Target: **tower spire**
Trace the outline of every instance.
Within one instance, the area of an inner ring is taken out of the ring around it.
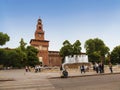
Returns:
[[[44,40],[44,32],[42,26],[42,21],[39,17],[36,27],[35,35],[35,39],[42,40]]]

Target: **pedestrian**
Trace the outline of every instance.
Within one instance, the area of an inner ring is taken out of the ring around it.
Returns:
[[[38,66],[36,64],[35,69],[35,73],[39,72],[38,71]]]
[[[99,67],[98,63],[95,63],[95,68],[97,74],[98,72],[98,65]]]
[[[94,63],[93,66],[93,70],[96,71],[96,67]]]
[[[83,64],[82,66],[80,66],[81,73],[84,72],[85,74],[85,68]]]
[[[112,64],[110,61],[109,66],[110,72],[113,73]]]
[[[68,72],[65,68],[65,70],[63,70],[62,74],[63,72],[63,78],[67,78],[68,76]]]
[[[60,69],[60,75],[62,75],[63,68],[61,64]]]
[[[39,64],[38,69],[38,71],[41,72],[41,66]]]
[[[104,72],[104,65],[105,64],[101,63],[101,68],[103,74]]]
[[[102,73],[102,64],[100,62],[99,65],[98,69],[99,73]]]
[[[25,71],[28,72],[28,66],[25,66]]]

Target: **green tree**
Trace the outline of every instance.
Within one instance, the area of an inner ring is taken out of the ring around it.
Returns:
[[[20,45],[21,50],[24,51],[25,51],[25,46],[28,44],[24,42],[23,38],[21,38]]]
[[[35,65],[40,63],[38,57],[37,56],[38,50],[32,46],[27,46],[27,50],[26,48],[27,52],[27,65],[31,66],[35,66]]]
[[[1,46],[6,44],[6,42],[10,40],[10,37],[8,35],[1,32],[0,33],[0,44]]]
[[[20,43],[19,41],[20,45],[17,49],[16,47],[16,51],[19,55],[19,59],[21,64],[21,66],[25,66],[27,63],[27,56],[26,47],[27,43],[25,43],[23,38],[21,38]]]
[[[8,50],[6,51],[7,53],[7,63],[6,61],[5,66],[20,67],[20,65],[19,54],[16,54],[18,53],[14,50]]]
[[[116,46],[112,51],[110,57],[110,62],[114,64],[115,64],[119,63],[120,65],[120,45],[118,46]]]
[[[63,64],[65,57],[65,56],[74,55],[80,54],[81,50],[80,44],[81,46],[81,44],[79,40],[75,40],[77,41],[72,45],[68,40],[66,40],[63,42],[63,46],[60,50],[60,55],[63,57],[62,62]]]
[[[27,55],[26,51],[22,51],[20,47],[19,47],[15,49],[17,53],[19,56],[18,55],[20,63],[22,67],[26,65],[27,61]]]
[[[6,53],[4,49],[0,49],[0,65],[4,65],[6,61]]]
[[[7,50],[9,49],[3,49],[2,52],[3,50],[2,59],[0,57],[0,60],[2,60],[2,63],[1,64],[5,67],[10,67],[8,66],[16,67],[20,67],[18,68],[23,67],[20,65],[22,65],[20,61],[20,59],[19,55],[20,57],[19,53],[17,53],[15,49]]]
[[[63,46],[60,50],[60,55],[63,57],[70,55],[72,55],[73,49],[71,43],[67,40],[66,39],[63,43]]]
[[[86,50],[86,52],[88,55],[89,61],[92,62],[100,62],[100,61],[104,62],[105,58],[105,56],[109,51],[109,49],[104,43],[101,39],[96,38],[94,39],[90,39],[86,41],[84,46]]]
[[[110,60],[110,54],[111,56],[110,52],[106,55],[105,64],[109,64]]]
[[[27,49],[26,46],[25,48],[26,44],[23,39],[21,39],[20,44],[20,46],[18,48],[14,49],[0,49],[0,64],[4,65],[6,67],[10,66],[15,67],[16,67],[20,68],[25,66],[26,65],[33,66],[40,63],[37,56],[38,50],[35,48],[31,46],[27,46]]]
[[[81,47],[81,42],[78,40],[77,39],[75,43],[74,43],[72,47],[73,47],[73,54],[77,55],[81,53],[81,49],[80,45]]]

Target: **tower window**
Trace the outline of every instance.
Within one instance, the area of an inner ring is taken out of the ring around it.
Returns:
[[[38,28],[41,29],[41,27]]]
[[[39,34],[39,37],[41,37],[41,34]]]

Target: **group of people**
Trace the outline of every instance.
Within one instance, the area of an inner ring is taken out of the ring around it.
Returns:
[[[93,66],[93,70],[97,72],[95,73],[104,73],[104,64],[102,63],[95,63]]]
[[[35,68],[35,72],[38,73],[36,72],[41,72],[42,67],[40,65],[36,65]]]
[[[95,73],[104,73],[104,64],[102,63],[95,63],[93,66],[93,70],[97,72]],[[62,76],[60,77],[64,78],[67,78],[68,76],[68,71],[67,70],[62,68],[62,65],[60,68],[60,71],[62,71]],[[86,66],[82,64],[80,67],[80,70],[81,74],[86,72],[87,67]],[[109,63],[109,68],[111,73],[113,73],[112,65],[113,64]]]
[[[102,63],[95,63],[93,66],[93,70],[97,72],[95,73],[104,73],[104,64]],[[110,72],[113,73],[112,64],[110,62],[109,65],[108,64]]]
[[[29,66],[25,66],[25,71],[27,72],[31,72],[31,69],[33,71],[34,69],[35,73],[40,72],[41,72],[42,67],[39,65],[37,65],[33,68],[32,68]]]
[[[95,73],[104,73],[104,64],[102,63],[95,63],[93,66],[93,70],[97,72]],[[68,71],[61,66],[60,68],[61,74],[62,72],[61,78],[67,78],[68,76]],[[87,71],[85,70],[90,68],[86,67],[83,63],[80,67],[81,74],[86,72]],[[41,72],[42,67],[40,65],[36,65],[34,68],[35,72]],[[26,66],[25,69],[26,72],[30,72],[31,70],[32,69],[28,66]],[[113,64],[109,63],[109,68],[111,73],[113,73],[112,65]]]

